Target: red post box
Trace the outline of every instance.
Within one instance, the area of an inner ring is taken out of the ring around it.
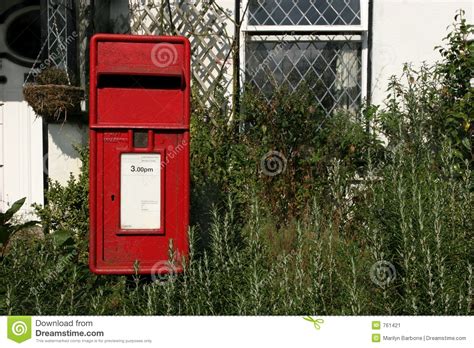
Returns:
[[[164,274],[181,270],[180,260],[188,254],[189,194],[189,130],[190,108],[190,42],[183,37],[117,35],[111,34],[98,34],[92,37],[90,46],[90,269],[96,274],[133,274],[137,265],[139,274]],[[176,262],[168,263],[171,248]]]

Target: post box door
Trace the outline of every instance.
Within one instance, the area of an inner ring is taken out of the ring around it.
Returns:
[[[101,132],[103,149],[98,149],[103,158],[98,160],[104,165],[103,181],[99,184],[102,188],[103,206],[103,259],[105,263],[130,267],[136,261],[140,262],[140,267],[150,267],[159,259],[167,259],[171,242],[174,248],[178,250],[184,247],[182,237],[186,235],[180,222],[185,218],[186,194],[183,183],[187,180],[185,174],[186,138],[184,132],[132,131],[110,131]],[[146,142],[141,144],[137,143],[137,134],[145,134]]]

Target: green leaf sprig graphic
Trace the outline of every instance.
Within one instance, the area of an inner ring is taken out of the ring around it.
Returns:
[[[315,319],[309,316],[305,317],[303,317],[303,319],[312,323],[313,323],[314,326],[316,330],[320,330],[321,326],[322,325],[319,325],[324,323],[324,320],[320,318]]]

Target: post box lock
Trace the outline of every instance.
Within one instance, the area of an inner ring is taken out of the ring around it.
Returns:
[[[185,259],[188,253],[189,187],[190,49],[188,40],[183,37],[117,35],[112,34],[97,34],[91,39],[90,50],[90,269],[97,274],[133,274],[138,263],[138,273],[147,274],[158,271],[165,274],[170,271],[155,265],[167,263],[169,255],[169,245],[172,241],[175,254]],[[174,260],[173,272],[180,271],[180,260]]]

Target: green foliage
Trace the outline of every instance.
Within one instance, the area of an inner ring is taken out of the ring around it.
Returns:
[[[377,315],[388,314],[471,314],[472,272],[472,220],[468,217],[473,207],[473,198],[465,184],[471,178],[468,170],[461,182],[454,176],[443,177],[446,173],[429,173],[430,158],[426,158],[426,165],[416,166],[412,155],[400,151],[393,159],[393,163],[378,172],[384,179],[368,181],[364,187],[351,188],[350,183],[341,189],[360,195],[354,215],[348,211],[341,214],[339,223],[334,220],[334,213],[339,207],[326,204],[325,200],[315,199],[307,219],[286,227],[286,240],[277,234],[274,219],[264,215],[257,199],[252,203],[245,228],[240,227],[232,200],[220,210],[212,212],[208,250],[198,252],[195,231],[191,231],[191,255],[183,274],[171,276],[167,281],[150,282],[146,277],[96,276],[90,273],[80,245],[57,244],[50,234],[44,240],[28,241],[18,239],[0,265],[0,313],[54,314],[151,315],[300,315],[311,313],[338,315],[365,314]],[[380,286],[372,280],[374,262],[385,260],[395,264],[395,280],[386,286]],[[341,228],[345,223],[354,233],[341,234]],[[445,155],[447,170],[451,159],[448,150]],[[338,191],[342,187],[334,186],[331,191]],[[335,176],[339,172],[332,167]]]
[[[317,148],[321,127],[325,120],[325,116],[307,88],[302,88],[295,92],[290,92],[285,87],[279,89],[268,99],[248,86],[242,97],[242,113],[239,121],[241,125],[240,141],[245,144],[253,163],[253,174],[256,178],[256,190],[261,197],[265,199],[272,212],[284,222],[295,215],[303,202],[312,194],[316,176],[314,170],[317,160]]]
[[[240,134],[240,142],[246,145],[254,164],[254,172],[257,176],[257,190],[269,206],[271,213],[281,218],[282,222],[287,222],[305,212],[306,203],[316,191],[325,185],[328,175],[327,169],[332,160],[339,159],[344,162],[344,169],[353,173],[362,167],[365,159],[364,153],[370,145],[376,146],[377,139],[366,131],[361,123],[355,120],[355,115],[347,111],[342,111],[330,117],[320,108],[311,90],[305,86],[301,86],[298,90],[291,92],[284,87],[279,89],[268,99],[249,88],[244,93],[242,104],[243,111],[240,120],[243,130]],[[278,151],[284,162],[274,163],[284,169],[282,173],[274,176],[265,175],[265,156],[270,151]]]
[[[473,75],[474,67],[473,43],[467,41],[468,34],[473,32],[473,26],[466,24],[462,11],[460,11],[453,26],[454,30],[446,37],[448,47],[438,47],[442,57],[442,61],[432,66],[424,64],[418,70],[411,65],[405,64],[402,78],[392,77],[389,85],[388,106],[382,116],[381,130],[385,133],[388,138],[396,142],[403,138],[415,153],[425,142],[434,155],[439,154],[443,143],[448,140],[451,144],[454,155],[457,159],[456,166],[462,166],[466,159],[472,167],[474,156],[472,144],[474,113],[473,90],[470,86],[470,80]]]
[[[325,187],[328,175],[327,169],[332,160],[339,159],[344,162],[344,170],[353,173],[363,170],[368,148],[372,149],[374,155],[380,153],[381,147],[376,137],[367,131],[352,113],[342,111],[329,118],[323,112],[308,89],[303,86],[294,92],[290,92],[284,87],[277,89],[273,96],[267,97],[247,86],[241,101],[242,112],[230,119],[222,112],[223,108],[212,107],[206,110],[196,106],[191,126],[192,136],[192,172],[193,192],[199,201],[198,205],[209,211],[210,206],[223,202],[229,193],[238,203],[248,207],[255,194],[266,203],[265,208],[284,224],[307,213],[307,202],[315,193]],[[271,175],[269,166],[274,166],[282,172],[277,175]],[[203,217],[201,210],[197,216]],[[247,208],[242,215],[249,213]]]
[[[26,197],[20,199],[13,203],[11,207],[5,212],[0,212],[0,238],[1,252],[0,256],[3,258],[4,253],[7,246],[11,238],[19,231],[32,227],[38,223],[37,221],[30,221],[22,223],[14,223],[14,215],[20,210],[24,203],[26,199]]]
[[[456,155],[462,161],[467,158],[472,164],[474,160],[474,151],[472,145],[474,130],[474,96],[473,89],[470,85],[470,79],[474,77],[474,42],[467,39],[474,34],[474,26],[466,22],[464,11],[460,10],[456,16],[452,31],[446,36],[447,47],[437,47],[442,57],[442,61],[436,66],[434,76],[441,84],[440,89],[441,113],[444,117],[440,127],[440,133],[445,134],[449,137],[455,148]]]
[[[474,225],[469,213],[474,207],[474,196],[469,187],[473,179],[472,172],[466,164],[455,172],[456,157],[448,140],[443,144],[438,158],[427,145],[418,147],[415,153],[411,144],[402,139],[386,156],[383,167],[376,167],[372,169],[373,180],[367,183],[367,190],[362,191],[354,219],[362,228],[356,235],[374,260],[391,260],[397,270],[396,285],[376,294],[373,302],[384,303],[384,298],[398,297],[399,302],[385,305],[387,313],[397,312],[416,314],[427,314],[456,313],[456,306],[460,306],[461,298],[465,299],[466,311],[470,311],[469,290],[472,286],[472,264],[474,260],[472,254]]]
[[[227,115],[227,101],[223,93],[215,99],[219,101],[204,109],[198,102],[193,93],[192,104],[191,133],[191,219],[192,223],[198,226],[203,234],[202,242],[207,243],[208,239],[207,233],[211,216],[210,212],[213,206],[222,204],[225,200],[227,195],[232,195],[238,205],[245,202],[251,189],[253,173],[249,170],[251,163],[247,155],[248,151],[244,145],[239,142],[239,136],[234,123]]]

